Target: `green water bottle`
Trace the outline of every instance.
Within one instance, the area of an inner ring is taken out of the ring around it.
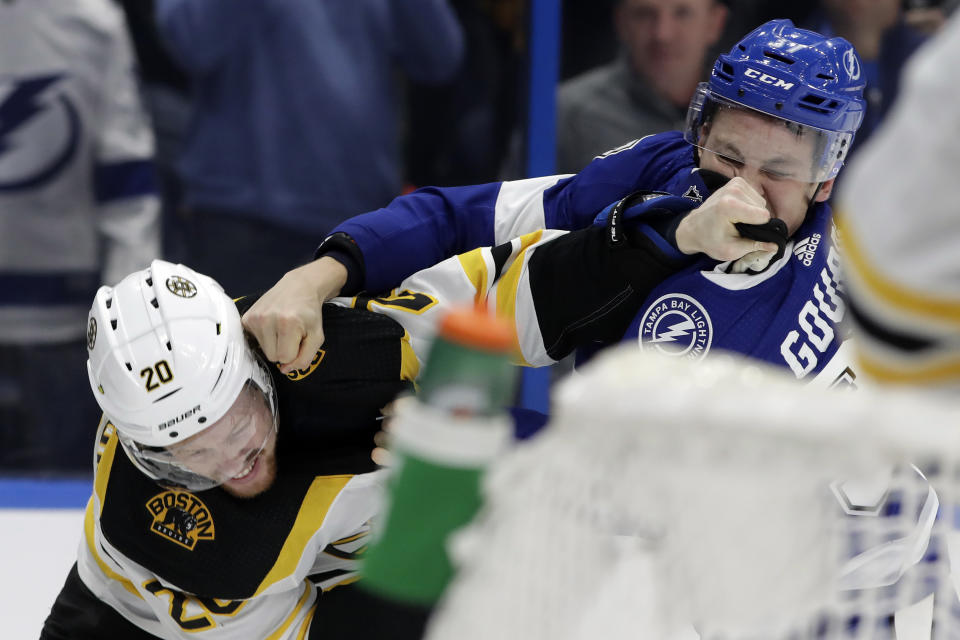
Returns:
[[[513,400],[517,375],[509,357],[517,342],[511,324],[477,309],[451,311],[442,321],[421,377],[419,397],[400,402],[390,430],[392,465],[388,508],[377,524],[381,531],[364,558],[359,585],[379,597],[406,604],[429,607],[439,598],[454,573],[446,547],[449,535],[470,521],[480,506],[480,480],[488,463],[502,453],[512,439],[512,424],[506,410]]]
[[[419,397],[422,402],[457,416],[500,414],[512,403],[516,385],[515,370],[508,359],[514,342],[514,331],[508,322],[479,310],[470,309],[448,313],[441,321],[437,336],[429,353],[424,372],[419,381]]]

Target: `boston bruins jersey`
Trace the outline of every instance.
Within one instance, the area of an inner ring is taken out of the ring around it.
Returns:
[[[558,230],[538,230],[494,247],[483,247],[448,259],[408,278],[387,295],[333,299],[333,304],[370,310],[390,317],[404,328],[404,353],[410,353],[411,364],[405,367],[414,376],[427,358],[439,318],[452,308],[481,305],[491,313],[510,320],[516,328],[513,350],[514,363],[523,366],[546,366],[554,363],[574,348],[595,341],[617,341],[647,291],[683,266],[660,252],[655,241],[641,233],[628,251],[641,272],[628,280],[619,270],[614,254],[604,245],[605,229],[596,227],[571,233]]]
[[[114,426],[104,418],[96,444],[94,491],[87,506],[77,568],[82,585],[69,580],[59,601],[75,600],[85,587],[95,598],[83,608],[108,606],[135,627],[157,638],[243,638],[298,639],[306,636],[320,592],[355,581],[358,558],[366,546],[381,496],[382,474],[371,461],[372,436],[379,428],[380,409],[406,387],[415,368],[404,328],[386,316],[363,310],[329,306],[325,313],[326,343],[308,368],[285,375],[273,371],[280,418],[277,455],[278,474],[273,486],[255,499],[237,499],[218,488],[196,493],[162,487],[141,473],[122,452]],[[90,616],[91,629],[78,628],[77,621],[57,619],[63,607],[55,606],[47,629],[71,627],[70,633],[104,633],[102,618]],[[241,312],[253,301],[240,300]]]
[[[393,319],[405,329],[405,342],[417,364],[411,372],[415,378],[429,351],[439,318],[452,308],[481,304],[486,305],[491,312],[514,321],[519,331],[514,347],[514,360],[519,364],[542,366],[555,362],[545,352],[537,323],[533,297],[530,290],[528,262],[535,250],[564,232],[540,230],[494,248],[482,248],[451,258],[406,279],[387,295],[334,298],[332,304],[375,311]]]
[[[349,463],[318,464],[308,456],[278,456],[280,471],[273,487],[256,498],[238,501],[219,490],[194,493],[161,487],[142,474],[121,452],[113,425],[105,421],[100,430],[94,493],[88,504],[78,562],[79,576],[93,594],[141,629],[161,638],[305,638],[319,590],[353,581],[358,554],[365,546],[370,524],[378,506],[380,473],[352,474]]]
[[[899,99],[880,130],[852,161],[839,190],[838,220],[844,236],[853,323],[858,333],[858,363],[866,374],[881,383],[919,385],[943,390],[952,397],[960,381],[960,280],[957,276],[960,233],[954,189],[960,149],[955,142],[957,115],[952,106],[957,89],[955,73],[950,72],[960,52],[960,15],[956,14],[933,41],[917,52],[905,70]]]

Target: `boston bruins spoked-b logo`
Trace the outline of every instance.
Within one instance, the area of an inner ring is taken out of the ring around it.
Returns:
[[[194,284],[190,281],[180,276],[175,275],[169,277],[165,283],[168,290],[175,295],[185,298],[192,298],[197,294],[197,290]]]
[[[713,335],[713,329],[709,315],[700,303],[688,295],[676,293],[661,296],[649,306],[641,318],[638,337],[641,350],[655,350],[665,355],[700,360],[709,352]]]
[[[97,323],[94,317],[89,318],[87,333],[87,344],[88,350],[93,350],[95,346],[97,334]]]
[[[191,551],[199,541],[213,541],[215,534],[214,525],[210,511],[202,501],[190,492],[170,490],[154,496],[147,502],[146,507],[153,517],[150,527],[151,531]]]

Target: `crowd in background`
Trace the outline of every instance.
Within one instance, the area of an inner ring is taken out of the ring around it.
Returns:
[[[232,0],[84,0],[65,8],[55,1],[6,0],[0,4],[0,356],[0,473],[91,473],[89,443],[99,417],[86,376],[87,309],[98,284],[110,284],[156,257],[183,262],[218,279],[232,296],[267,289],[289,268],[308,261],[324,233],[346,217],[386,205],[395,196],[420,186],[468,184],[523,177],[528,2],[521,0],[358,0],[348,3],[257,1],[239,11]],[[868,112],[854,149],[868,138],[895,99],[902,64],[943,21],[957,2],[902,0],[603,0],[589,3],[564,0],[557,95],[557,173],[574,173],[602,152],[644,135],[681,128],[690,98],[717,53],[766,19],[786,17],[801,26],[848,39],[859,50],[867,80]]]

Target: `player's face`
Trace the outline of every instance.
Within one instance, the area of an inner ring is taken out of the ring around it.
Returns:
[[[816,184],[810,181],[816,141],[812,135],[797,134],[781,121],[742,109],[720,108],[701,133],[700,167],[718,172],[730,178],[737,176],[744,178],[765,200],[771,216],[783,220],[791,236],[802,223],[815,192],[817,203],[829,197],[834,180],[827,180],[817,192]]]
[[[628,52],[632,66],[661,94],[679,77],[686,79],[691,76],[699,79],[703,72],[708,50],[720,38],[727,10],[716,0],[622,0],[615,15],[616,24],[619,38]]]
[[[195,473],[217,480],[223,489],[234,496],[243,498],[256,496],[272,486],[276,473],[276,431],[271,411],[263,394],[255,387],[247,385],[229,411],[209,428],[179,443],[168,448],[175,459]]]

